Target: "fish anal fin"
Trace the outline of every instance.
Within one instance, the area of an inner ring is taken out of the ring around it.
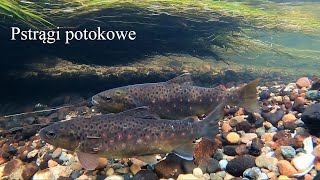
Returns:
[[[178,156],[186,160],[193,160],[193,154],[194,148],[194,144],[191,142],[192,143],[188,143],[180,146],[174,149],[173,152],[174,153]]]
[[[155,156],[157,155],[147,155],[143,156],[138,156],[134,157],[134,158],[142,161],[148,164],[152,165],[157,163],[158,161],[157,157]]]
[[[181,75],[167,81],[166,82],[166,83],[171,84],[189,85],[192,85],[193,83],[191,76],[191,74],[189,73],[185,73]]]
[[[117,115],[124,116],[129,116],[137,118],[148,119],[160,119],[159,116],[158,116],[150,111],[150,109],[146,106],[141,106],[143,107],[139,107],[132,109],[127,110],[117,114]]]
[[[93,170],[97,168],[98,164],[98,158],[100,157],[96,156],[98,155],[92,154],[81,152],[76,152],[77,155],[80,163],[84,169],[85,168],[87,170]]]

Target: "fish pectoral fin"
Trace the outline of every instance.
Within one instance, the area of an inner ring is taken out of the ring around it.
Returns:
[[[98,159],[99,157],[97,155],[88,153],[80,152],[76,152],[77,155],[80,163],[84,169],[85,168],[87,170],[94,170],[98,165]]]
[[[139,156],[133,157],[140,160],[148,164],[152,165],[157,163],[158,161],[157,157],[155,156],[157,155],[147,155],[143,156]]]
[[[189,73],[185,73],[181,75],[167,81],[166,82],[166,83],[171,84],[189,85],[192,85],[193,83],[191,76],[191,74]]]
[[[138,107],[133,109],[127,110],[120,113],[118,113],[118,115],[123,116],[129,116],[138,118],[149,119],[160,119],[159,116],[158,116],[150,111],[150,109],[146,106],[141,106],[143,107]]]
[[[186,160],[193,160],[193,159],[194,144],[193,143],[190,143],[180,146],[173,150],[173,154],[174,153],[178,156]]]

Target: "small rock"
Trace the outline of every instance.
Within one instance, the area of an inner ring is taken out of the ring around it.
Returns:
[[[306,93],[306,98],[310,100],[315,100],[320,99],[320,91],[318,90],[311,90],[307,92]]]
[[[32,151],[27,154],[27,158],[29,159],[34,157],[38,154],[39,150],[36,149]]]
[[[261,137],[264,133],[265,135],[266,130],[265,127],[260,127],[256,129],[256,133],[258,137]]]
[[[135,174],[132,179],[133,180],[157,180],[159,179],[155,173],[151,171],[147,170],[141,170]]]
[[[177,179],[178,180],[199,180],[201,179],[197,177],[192,174],[180,174]]]
[[[82,169],[82,165],[78,162],[72,162],[70,166],[71,169],[73,170],[80,171]]]
[[[71,175],[71,178],[74,179],[75,179],[81,176],[80,171],[76,170],[77,171],[73,171]]]
[[[17,147],[11,146],[10,145],[7,149],[7,152],[12,155],[15,155],[16,154],[18,150]]]
[[[315,158],[316,157],[311,154],[307,154],[301,153],[299,154],[295,157],[293,158],[291,162],[297,170],[302,172],[308,169],[313,163],[315,159]]]
[[[288,180],[292,178],[288,178],[290,177],[284,175],[280,175],[278,178],[278,180]]]
[[[271,123],[273,126],[277,126],[278,122],[281,120],[284,115],[284,112],[281,110],[279,110],[274,113],[268,112],[270,113],[262,113],[262,117],[267,121]]]
[[[269,179],[267,174],[265,173],[261,173],[259,177],[257,178],[260,180],[268,180]]]
[[[290,146],[282,146],[280,147],[281,151],[282,154],[285,159],[292,159],[296,154],[296,152],[294,148]]]
[[[285,160],[280,160],[278,163],[279,170],[282,176],[283,175],[290,177],[293,177],[295,173],[296,175],[298,172],[291,164],[289,161]]]
[[[245,120],[246,121],[243,121],[237,124],[236,127],[237,131],[243,130],[245,132],[249,132],[252,128],[253,127],[249,122]]]
[[[124,177],[123,177],[119,175],[110,175],[112,176],[108,176],[108,177],[104,179],[107,180],[124,180]]]
[[[232,175],[237,176],[237,177],[241,176],[246,169],[251,168],[255,166],[255,157],[248,155],[242,155],[244,156],[240,156],[232,160],[227,164],[226,171]]]
[[[243,176],[248,178],[251,179],[258,179],[262,173],[260,169],[261,168],[255,167],[247,169],[246,169],[243,174]]]
[[[116,171],[112,168],[109,168],[106,173],[109,177],[110,176],[114,174],[115,172]]]
[[[213,173],[211,173],[210,176],[210,180],[223,180],[223,178]]]
[[[249,153],[252,155],[256,156],[260,155],[261,151],[262,147],[263,149],[264,144],[262,140],[258,138],[254,138],[256,139],[253,139],[251,145],[249,149]]]
[[[51,169],[44,169],[46,170],[42,170],[35,173],[33,177],[34,180],[42,180],[49,179],[47,180],[51,179],[54,179],[54,175],[53,174],[50,170]]]
[[[228,122],[224,122],[222,125],[222,127],[221,127],[223,132],[229,132],[233,129],[232,128],[229,124]]]
[[[62,152],[62,149],[61,148],[57,148],[52,154],[52,158],[54,159],[60,156]]]
[[[245,117],[247,117],[243,115],[241,116],[236,116],[232,118],[231,119],[229,122],[229,123],[231,127],[235,127],[235,126],[243,121],[245,121]]]
[[[99,158],[98,161],[98,165],[96,169],[100,169],[105,168],[108,164],[108,160],[105,158]]]
[[[284,123],[289,122],[294,122],[296,119],[296,117],[292,114],[289,113],[289,114],[284,115],[282,119],[282,120]]]
[[[224,169],[222,170],[226,169],[228,162],[229,161],[222,159],[224,160],[220,160],[219,163],[220,169]]]
[[[55,161],[50,159],[48,162],[48,167],[51,168],[56,166],[59,164]]]
[[[161,161],[155,165],[155,171],[157,175],[161,178],[177,178],[179,174],[183,174],[184,172],[182,166],[181,166],[183,159],[176,155],[172,153],[170,153],[166,158],[166,159]]]
[[[134,175],[141,170],[141,167],[135,164],[133,164],[130,166],[130,170],[132,173]]]
[[[193,175],[196,177],[201,178],[203,176],[203,172],[200,168],[197,168],[193,169]]]
[[[287,91],[287,93],[292,91],[293,89],[297,88],[297,87],[296,83],[290,83],[283,89],[283,93],[284,91],[286,93]]]
[[[262,91],[258,94],[260,98],[260,100],[269,99],[271,96],[270,97],[271,91],[267,90],[266,91]]]
[[[208,173],[213,173],[217,172],[220,168],[219,163],[220,162],[214,159],[210,159],[212,160],[209,160],[208,165],[206,171]]]
[[[320,104],[318,103],[319,104],[314,104],[310,106],[302,113],[301,118],[301,119],[309,129],[310,130],[310,134],[314,135],[318,135],[319,134],[320,124]]]
[[[127,174],[129,171],[129,167],[122,167],[124,168],[116,169],[116,172],[122,174]]]
[[[238,143],[240,141],[240,137],[237,133],[233,132],[231,132],[227,134],[226,138],[229,143],[234,144]]]
[[[273,157],[269,157],[265,155],[261,155],[259,156],[255,159],[255,163],[258,167],[265,168],[269,169],[269,170],[274,172],[277,171],[277,167],[278,159]]]
[[[228,145],[224,146],[224,152],[223,150],[224,154],[231,156],[233,156],[237,155],[236,148],[238,147],[235,145]]]
[[[241,138],[241,142],[246,144],[247,143],[258,137],[257,134],[253,133],[246,133],[242,135]]]
[[[247,144],[240,144],[242,145],[238,145],[235,150],[237,154],[237,155],[241,155],[248,154],[249,151],[246,145]]]
[[[87,175],[81,175],[81,176],[76,179],[78,180],[88,180],[89,179]]]
[[[311,83],[309,79],[307,77],[303,77],[299,79],[298,79],[296,83],[297,87],[301,88],[305,87],[306,88],[310,88],[311,87]]]
[[[39,167],[37,167],[35,162],[31,162],[33,163],[30,163],[25,166],[24,167],[21,177],[24,179],[30,179],[39,169]]]

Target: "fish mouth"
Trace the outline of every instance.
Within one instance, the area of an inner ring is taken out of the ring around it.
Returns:
[[[91,99],[91,104],[94,105],[99,105],[99,102],[95,100],[95,96],[94,95]]]
[[[45,135],[46,133],[43,127],[39,132],[40,139],[43,141],[45,140]]]

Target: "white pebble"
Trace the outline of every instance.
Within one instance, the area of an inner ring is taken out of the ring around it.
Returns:
[[[38,154],[38,150],[36,149],[32,151],[27,154],[27,158],[29,159],[34,157]]]
[[[200,178],[203,176],[203,173],[201,169],[200,168],[197,168],[193,169],[193,175]]]
[[[226,169],[226,167],[228,163],[228,161],[223,159],[224,160],[220,160],[219,163],[220,167],[222,170]]]
[[[310,166],[312,166],[315,159],[315,158],[316,157],[311,154],[309,154],[299,153],[297,156],[292,159],[292,162],[295,168],[299,171],[303,171],[307,170]]]
[[[124,178],[122,176],[118,175],[113,175],[109,176],[103,180],[124,180]]]

